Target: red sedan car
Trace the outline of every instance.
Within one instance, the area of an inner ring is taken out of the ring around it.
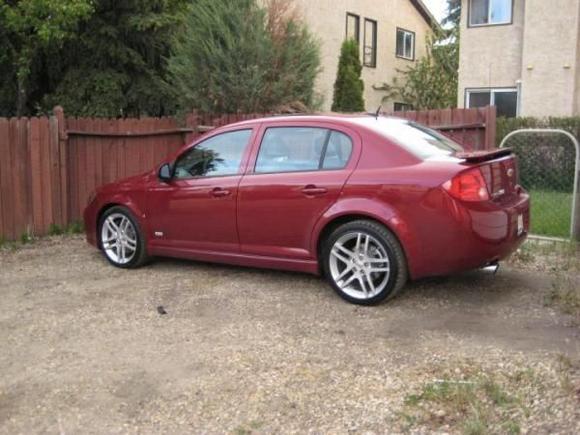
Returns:
[[[517,159],[507,150],[468,153],[451,140],[423,126],[401,119],[358,115],[278,117],[241,122],[218,129],[180,150],[174,157],[151,172],[101,187],[92,197],[84,215],[88,241],[102,250],[111,264],[125,269],[141,266],[152,256],[167,256],[256,267],[284,269],[325,275],[340,297],[357,304],[372,304],[395,296],[408,279],[448,274],[493,264],[511,254],[525,239],[529,225],[529,196],[517,183]]]

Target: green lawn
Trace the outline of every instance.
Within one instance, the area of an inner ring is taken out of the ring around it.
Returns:
[[[532,204],[531,207],[531,234],[555,237],[561,237],[566,238],[570,237],[570,225],[572,201],[572,193],[559,192],[539,190],[530,190]]]

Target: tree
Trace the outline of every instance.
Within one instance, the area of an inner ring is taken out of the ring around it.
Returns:
[[[274,110],[278,107],[298,102],[310,107],[315,103],[314,82],[319,70],[319,49],[318,44],[300,20],[280,0],[268,2],[264,8],[257,5],[255,0],[197,0],[191,4],[187,12],[184,27],[176,39],[169,65],[171,77],[170,81],[182,111],[188,111],[195,108],[208,113],[260,112]]]
[[[442,22],[447,27],[434,26],[432,34],[427,37],[427,55],[416,62],[413,66],[403,70],[399,70],[399,76],[394,78],[391,83],[387,83],[374,88],[388,92],[383,100],[396,99],[411,105],[417,110],[455,107],[457,103],[458,69],[459,65],[459,46],[461,7],[461,0],[448,0],[447,9],[448,13]]]
[[[456,107],[457,99],[459,55],[459,23],[446,30],[438,26],[433,27],[431,34],[427,38],[427,51],[426,56],[420,59],[412,66],[404,70],[398,70],[399,76],[394,78],[391,83],[386,83],[374,89],[387,91],[384,101],[396,99],[413,106],[416,110]],[[455,0],[450,0],[451,5]]]
[[[167,81],[167,58],[170,54],[172,38],[180,31],[184,11],[189,0],[96,0],[93,15],[82,24],[75,38],[67,41],[61,49],[52,50],[48,55],[51,61],[47,71],[46,93],[41,100],[41,106],[46,110],[57,104],[62,105],[67,113],[82,116],[120,117],[135,116],[159,116],[173,114],[176,109],[174,98]]]
[[[62,105],[68,114],[79,116],[104,116],[113,117],[146,115],[159,116],[173,113],[176,107],[172,91],[167,82],[167,60],[174,34],[179,31],[185,7],[192,0],[11,0],[0,6],[0,75],[4,80],[0,82],[0,115],[27,115],[48,111],[56,104]]]
[[[363,96],[364,84],[361,78],[362,67],[359,55],[359,48],[357,42],[351,39],[343,42],[340,55],[337,76],[334,86],[334,94],[333,98],[332,111],[339,112],[360,112],[365,110],[365,106]]]
[[[40,56],[43,50],[49,47],[57,47],[62,45],[75,31],[80,21],[89,16],[92,11],[92,5],[91,0],[6,0],[0,7],[0,36],[2,36],[2,54],[0,58],[0,71],[8,75],[2,76],[14,81],[15,87],[3,86],[0,96],[10,99],[15,102],[14,112],[18,115],[22,115],[29,111],[29,95],[36,90],[32,78],[36,75],[41,63]],[[9,110],[11,105],[5,101],[0,105]]]
[[[455,28],[455,26],[459,26],[460,22],[461,14],[461,0],[447,0],[447,16],[443,19],[442,23],[443,25],[452,24]]]

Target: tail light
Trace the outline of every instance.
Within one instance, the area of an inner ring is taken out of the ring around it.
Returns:
[[[488,189],[486,181],[480,168],[474,168],[460,173],[450,180],[443,184],[443,188],[453,197],[460,200],[473,202],[476,201],[486,201],[490,199],[490,195]]]

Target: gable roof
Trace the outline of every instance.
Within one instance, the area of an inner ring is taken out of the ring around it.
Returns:
[[[411,4],[416,8],[421,15],[430,26],[436,25],[440,25],[423,2],[422,0],[410,0]]]

